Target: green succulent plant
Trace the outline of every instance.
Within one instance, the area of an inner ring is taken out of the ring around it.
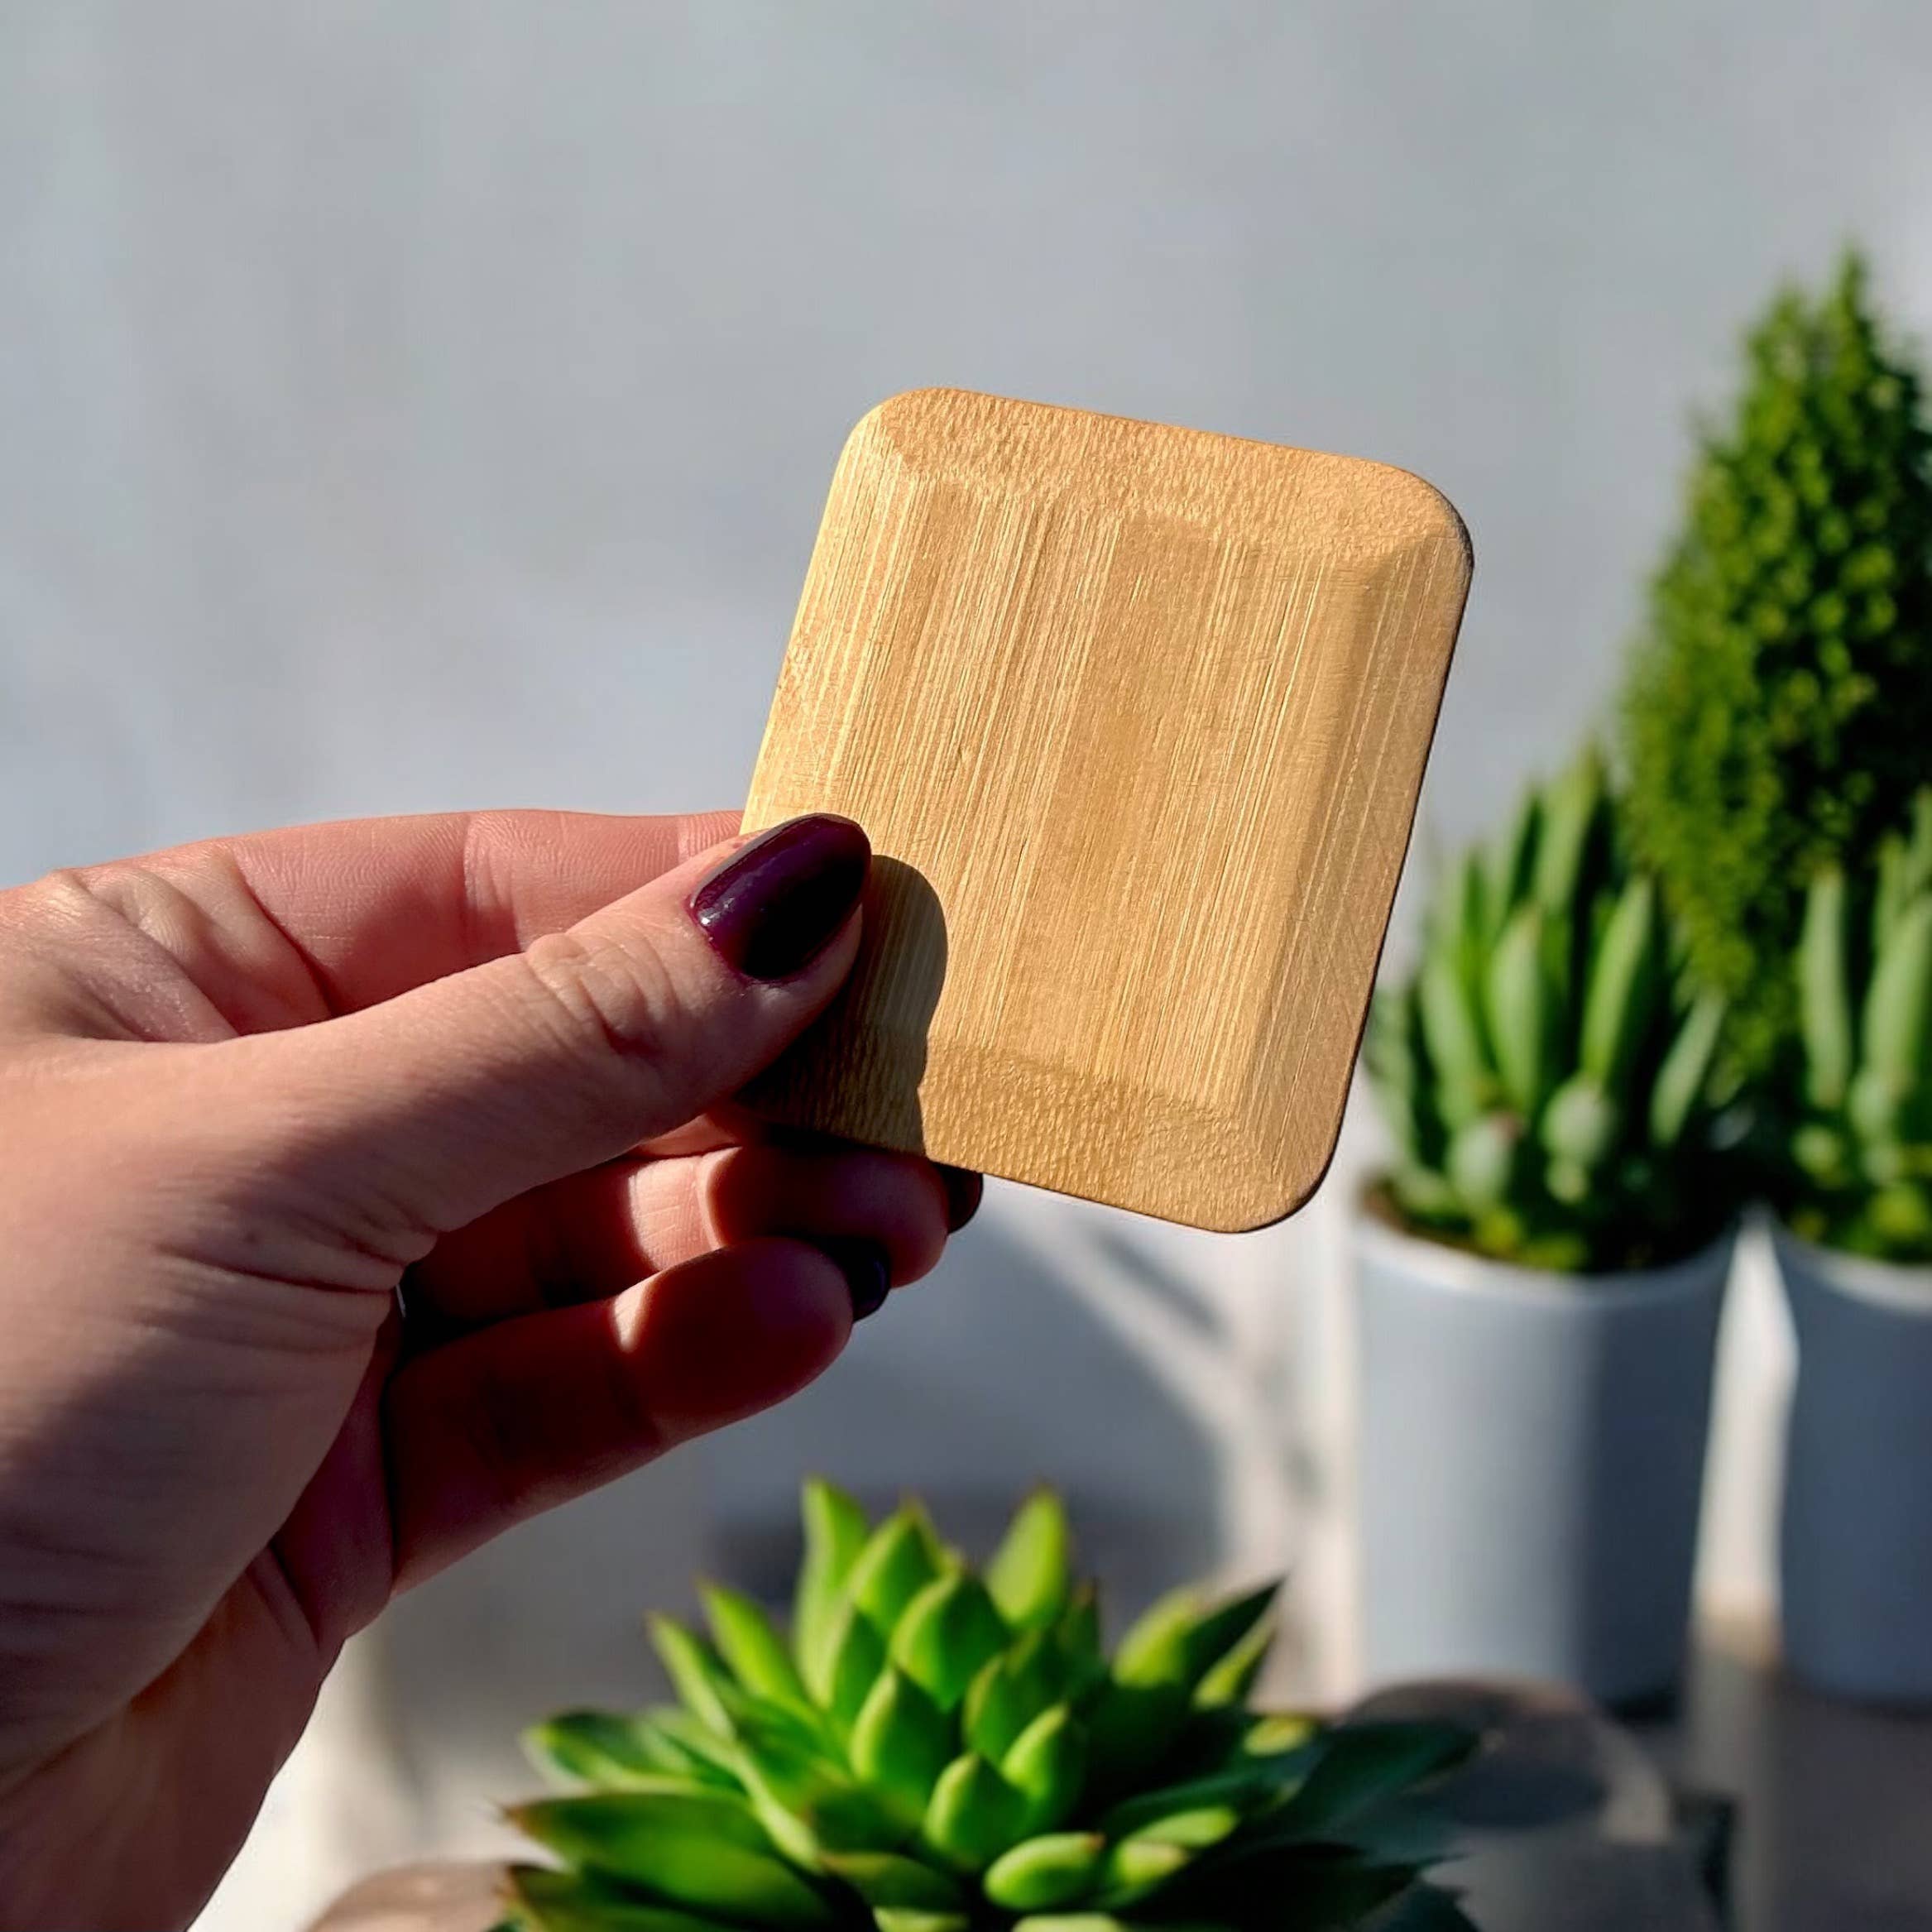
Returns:
[[[1457,1728],[1428,1723],[1322,1723],[1246,1708],[1268,1644],[1272,1588],[1219,1601],[1186,1590],[1157,1603],[1105,1656],[1092,1589],[1075,1581],[1066,1514],[1050,1492],[1028,1499],[982,1572],[942,1545],[922,1508],[908,1503],[875,1526],[837,1488],[814,1482],[804,1490],[805,1551],[788,1635],[748,1596],[722,1588],[705,1592],[710,1640],[666,1618],[654,1620],[654,1641],[680,1702],[633,1714],[577,1711],[535,1727],[526,1744],[568,1794],[514,1807],[509,1816],[558,1862],[512,1868],[506,1925],[520,1932],[1115,1932],[1126,1925],[1452,1932],[1468,1925],[1449,1896],[1418,1877],[1443,1851],[1441,1831],[1413,1789],[1464,1757],[1472,1741]]]
[[[1685,525],[1654,584],[1647,628],[1633,664],[1625,713],[1632,841],[1666,887],[1699,975],[1733,1001],[1729,1049],[1753,1078],[1767,1075],[1793,1028],[1791,958],[1813,872],[1869,850],[1923,780],[1932,731],[1932,440],[1918,368],[1877,316],[1861,261],[1849,255],[1829,288],[1780,293],[1748,339],[1748,376],[1731,420],[1709,433],[1689,483]]]
[[[1799,1120],[1791,1137],[1783,1210],[1795,1231],[1823,1244],[1897,1262],[1932,1263],[1932,789],[1915,798],[1908,828],[1881,841],[1870,872],[1857,879],[1835,865],[1815,876],[1807,893],[1795,975],[1803,1056]]]
[[[1527,792],[1513,822],[1491,846],[1469,851],[1440,883],[1428,916],[1422,956],[1413,975],[1378,992],[1367,1041],[1366,1065],[1395,1145],[1385,1204],[1409,1226],[1498,1258],[1564,1271],[1606,1272],[1674,1259],[1714,1236],[1733,1212],[1728,1165],[1717,1144],[1723,997],[1689,987],[1680,941],[1651,876],[1632,866],[1600,758],[1592,748],[1556,779]]]

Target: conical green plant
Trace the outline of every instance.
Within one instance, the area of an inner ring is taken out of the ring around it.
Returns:
[[[1373,1010],[1364,1060],[1394,1145],[1385,1204],[1408,1226],[1498,1258],[1564,1271],[1604,1272],[1650,1265],[1680,1256],[1713,1237],[1737,1209],[1734,1162],[1720,1144],[1723,1001],[1682,971],[1680,940],[1651,876],[1633,866],[1601,760],[1592,749],[1554,780],[1532,789],[1493,844],[1468,854],[1441,880],[1429,913],[1421,960],[1409,978],[1383,984]]]
[[[1101,1649],[1093,1590],[1074,1578],[1066,1513],[1050,1492],[1028,1498],[982,1573],[942,1544],[916,1504],[874,1525],[837,1489],[813,1483],[804,1493],[805,1552],[789,1633],[738,1592],[705,1592],[709,1637],[660,1618],[653,1634],[682,1704],[674,1710],[566,1714],[528,1733],[527,1748],[564,1791],[508,1814],[554,1861],[511,1871],[504,1927],[522,1932],[1113,1932],[1142,1922],[1231,1928],[1383,1926],[1426,1900],[1441,1932],[1467,1925],[1448,1896],[1421,1881],[1441,1835],[1418,1830],[1417,1788],[1461,1760],[1473,1741],[1459,1728],[1435,1723],[1321,1723],[1245,1708],[1266,1645],[1273,1589],[1224,1599],[1187,1591],[1162,1600],[1126,1633],[1110,1661]]]
[[[1633,844],[1663,881],[1699,976],[1732,1002],[1732,1047],[1747,1075],[1763,1076],[1791,1030],[1793,990],[1785,962],[1796,944],[1809,879],[1827,864],[1854,859],[1900,818],[1925,774],[1932,731],[1932,442],[1917,368],[1878,322],[1860,261],[1851,255],[1823,293],[1781,292],[1750,337],[1745,388],[1728,424],[1708,434],[1690,481],[1685,523],[1655,582],[1647,632],[1634,663],[1624,715]]]
[[[1932,1263],[1932,789],[1917,794],[1908,827],[1881,841],[1872,868],[1853,877],[1834,865],[1815,877],[1808,892],[1793,980],[1803,1052],[1795,1126],[1789,1139],[1780,1206],[1795,1231],[1824,1245],[1903,1263]]]

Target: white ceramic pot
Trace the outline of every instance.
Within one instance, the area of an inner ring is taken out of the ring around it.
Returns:
[[[1860,1698],[1910,1704],[1932,1704],[1932,1268],[1897,1266],[1819,1248],[1779,1227],[1773,1239],[1797,1337],[1798,1367],[1788,1426],[1780,1561],[1785,1653],[1794,1671],[1820,1689]]]
[[[1355,1235],[1360,1386],[1359,1477],[1363,1656],[1370,1680],[1459,1674],[1507,1674],[1570,1682],[1607,1704],[1629,1705],[1670,1694],[1676,1685],[1685,1649],[1718,1324],[1733,1246],[1730,1235],[1670,1268],[1584,1278],[1503,1265],[1361,1219]]]

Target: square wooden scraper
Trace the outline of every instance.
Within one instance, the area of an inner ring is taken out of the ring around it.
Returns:
[[[1469,542],[1455,509],[1415,476],[1368,462],[966,392],[929,390],[892,398],[859,423],[838,462],[743,822],[755,830],[811,810],[846,813],[866,828],[876,851],[861,959],[838,1005],[745,1096],[767,1118],[957,1164],[1206,1229],[1249,1230],[1292,1213],[1315,1189],[1332,1154],[1471,570]]]

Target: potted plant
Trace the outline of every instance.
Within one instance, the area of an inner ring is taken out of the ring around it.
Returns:
[[[1925,778],[1932,729],[1932,442],[1918,370],[1876,314],[1862,261],[1848,254],[1831,285],[1815,295],[1792,288],[1779,293],[1748,338],[1747,380],[1729,422],[1707,430],[1686,491],[1686,517],[1656,581],[1627,696],[1623,752],[1628,768],[1628,817],[1635,850],[1661,880],[1698,976],[1730,1000],[1727,1050],[1754,1079],[1767,1076],[1793,1031],[1793,982],[1781,966],[1796,944],[1807,880],[1823,865],[1869,851]]]
[[[1247,1708],[1268,1642],[1272,1587],[1220,1601],[1187,1590],[1161,1600],[1105,1655],[1092,1589],[1074,1581],[1066,1516],[1049,1493],[1029,1499],[982,1573],[942,1544],[917,1504],[870,1525],[848,1496],[822,1482],[804,1494],[806,1546],[789,1635],[746,1595],[718,1588],[705,1593],[710,1641],[669,1618],[654,1619],[654,1639],[680,1703],[639,1713],[571,1712],[535,1728],[529,1747],[566,1794],[513,1808],[510,1816],[554,1862],[511,1869],[504,1927],[533,1932],[975,1932],[1019,1924],[1035,1932],[1105,1932],[1115,1913],[1219,1925],[1450,1932],[1468,1924],[1446,1894],[1419,1879],[1442,1847],[1414,1788],[1467,1755],[1469,1733],[1434,1722],[1319,1723]]]
[[[1654,880],[1633,865],[1594,751],[1527,798],[1503,837],[1454,866],[1438,888],[1417,970],[1378,993],[1370,1024],[1367,1066],[1394,1145],[1392,1163],[1359,1221],[1359,1499],[1365,1661],[1373,1678],[1497,1671],[1570,1680],[1613,1704],[1646,1700],[1674,1686],[1685,1648],[1716,1331],[1732,1245],[1733,1196],[1716,1095],[1723,996],[1691,990]]]
[[[1932,1702],[1932,790],[1918,794],[1910,831],[1886,838],[1868,874],[1827,869],[1809,887],[1795,978],[1803,1057],[1799,1117],[1791,1136],[1774,1243],[1798,1338],[1798,1372],[1789,1419],[1781,1558],[1785,1649],[1793,1669],[1821,1688],[1873,1699]]]

